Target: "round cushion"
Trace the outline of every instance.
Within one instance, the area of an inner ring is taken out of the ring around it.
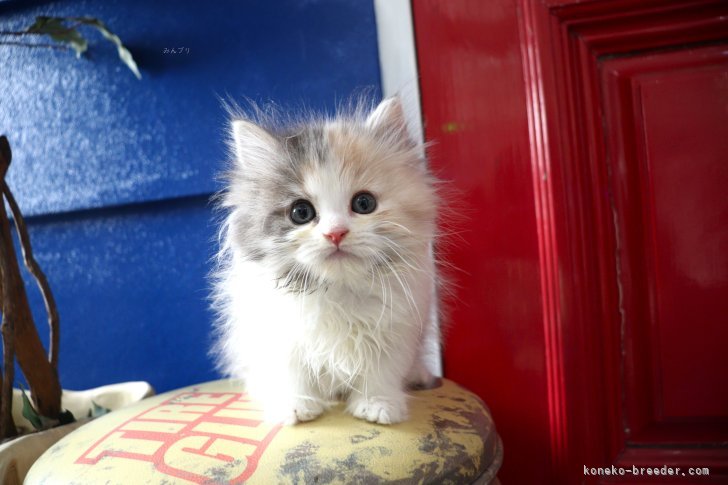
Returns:
[[[487,408],[478,397],[450,381],[444,379],[438,388],[412,392],[409,421],[394,425],[372,424],[345,414],[341,403],[312,422],[286,426],[262,422],[259,406],[248,398],[238,381],[220,380],[162,394],[96,419],[68,435],[42,455],[28,473],[25,484],[232,483],[260,484],[295,483],[379,483],[396,481],[400,483],[491,483],[503,459],[501,444]]]

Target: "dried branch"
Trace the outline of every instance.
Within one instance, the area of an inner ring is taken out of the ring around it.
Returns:
[[[2,288],[3,302],[3,320],[12,319],[15,353],[16,357],[31,390],[37,411],[42,415],[52,418],[57,418],[61,411],[61,388],[56,370],[47,359],[35,326],[17,261],[10,226],[3,204],[0,214],[0,246],[7,257],[3,258],[2,278],[5,283]],[[0,180],[4,181],[4,177],[11,160],[10,148],[6,137],[2,136],[0,140]],[[3,382],[4,386],[13,386],[11,382]]]
[[[0,35],[5,36],[18,36],[37,35],[43,35],[34,32],[20,31],[0,31]]]
[[[11,211],[20,243],[25,266],[35,279],[43,297],[48,318],[48,322],[50,331],[50,337],[49,360],[52,366],[57,372],[58,366],[59,344],[60,340],[59,325],[59,316],[55,300],[46,277],[34,257],[26,225],[16,201],[6,182],[3,178],[0,182],[0,188],[7,201]]]
[[[66,51],[70,50],[69,48],[63,45],[50,44],[46,43],[31,43],[11,41],[0,41],[0,45],[15,46],[27,47],[34,48],[46,48],[55,50]]]
[[[4,375],[0,383],[0,438],[4,439],[17,435],[17,431],[12,416],[12,401],[15,365],[14,364],[15,355],[14,348],[14,318],[15,312],[14,303],[10,295],[10,289],[12,285],[8,259],[9,258],[8,249],[5,245],[0,244],[0,294],[2,298],[0,305],[2,309],[2,323],[0,327],[0,333],[3,339],[3,363]],[[5,137],[0,137],[0,179],[4,181],[4,177],[10,163],[12,155],[8,141]],[[0,196],[0,218],[7,223],[7,216],[4,205]],[[0,226],[10,225],[0,222]]]
[[[47,35],[47,32],[43,31],[37,31],[28,29],[30,30],[18,31],[0,31],[0,36],[40,36]],[[84,24],[84,22],[76,20],[74,24],[55,30],[58,32],[63,32],[67,33],[75,30],[79,27]],[[48,18],[47,16],[42,18]],[[36,18],[36,24],[38,19]]]
[[[15,367],[14,324],[17,314],[15,302],[10,294],[13,283],[11,275],[8,250],[4,244],[0,244],[0,284],[2,288],[2,322],[0,329],[3,341],[3,365],[4,373],[0,396],[0,438],[4,439],[17,435],[17,431],[12,416],[12,406],[14,375]],[[3,203],[0,212],[0,224],[9,226]]]

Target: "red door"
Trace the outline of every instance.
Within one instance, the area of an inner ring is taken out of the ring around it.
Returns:
[[[505,462],[500,476],[504,483],[713,483],[728,481],[728,1],[573,0],[413,0],[413,10],[427,138],[437,141],[431,153],[433,165],[457,190],[468,219],[450,245],[449,259],[464,271],[455,273],[457,293],[445,346],[445,374],[475,391],[490,405],[505,446]],[[648,474],[647,468],[671,467],[675,475],[664,477]],[[620,470],[626,475],[592,477],[592,472]]]

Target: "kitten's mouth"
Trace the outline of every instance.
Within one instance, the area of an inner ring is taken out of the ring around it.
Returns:
[[[357,257],[351,253],[338,248],[332,252],[328,255],[326,257],[327,260],[342,260]]]

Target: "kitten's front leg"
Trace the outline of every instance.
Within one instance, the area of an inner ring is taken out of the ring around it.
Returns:
[[[402,387],[402,380],[394,376],[380,376],[368,376],[361,384],[358,389],[353,390],[348,400],[347,411],[357,418],[380,424],[393,424],[401,422],[407,419],[407,396]]]
[[[265,421],[275,423],[281,423],[285,425],[294,425],[300,422],[304,422],[313,420],[320,416],[326,409],[320,398],[312,395],[298,394],[294,395],[281,395],[270,399],[266,398],[262,399],[264,410]]]
[[[294,396],[290,404],[290,409],[293,409],[286,418],[284,418],[283,423],[287,425],[292,425],[300,422],[304,422],[313,420],[320,416],[326,409],[320,398],[312,395],[306,395],[301,394]]]
[[[251,394],[259,400],[263,407],[265,420],[269,422],[282,423],[286,425],[293,425],[300,422],[310,421],[321,415],[326,409],[325,402],[311,384],[307,377],[298,372],[282,372],[267,373],[256,378],[251,381]]]

